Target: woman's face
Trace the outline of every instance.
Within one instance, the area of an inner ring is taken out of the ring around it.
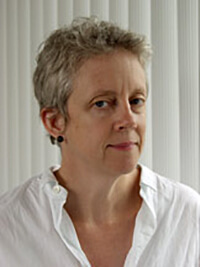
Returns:
[[[65,140],[63,155],[67,155],[68,162],[72,163],[77,168],[86,168],[95,173],[107,175],[120,175],[129,173],[135,168],[142,151],[144,143],[146,121],[146,100],[147,94],[145,73],[137,58],[129,52],[121,51],[116,51],[111,54],[96,56],[86,61],[81,67],[77,73],[73,86],[73,91],[68,101],[67,107],[69,119],[64,136]]]

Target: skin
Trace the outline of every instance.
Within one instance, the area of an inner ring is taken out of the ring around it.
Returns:
[[[49,133],[55,137],[61,135],[65,138],[61,146],[62,158],[61,167],[55,174],[60,184],[68,189],[69,195],[65,207],[73,222],[82,247],[93,266],[123,266],[127,254],[131,246],[136,216],[141,206],[142,202],[139,192],[140,170],[137,166],[144,144],[146,124],[146,103],[147,93],[145,72],[136,56],[126,51],[117,50],[111,54],[96,56],[86,61],[77,72],[73,85],[73,91],[68,101],[67,106],[69,120],[66,126],[61,115],[53,110],[43,109],[41,115],[44,124]]]

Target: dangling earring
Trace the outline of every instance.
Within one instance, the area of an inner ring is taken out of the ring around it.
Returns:
[[[65,141],[64,140],[63,136],[58,136],[57,138],[57,142],[61,143],[61,142]]]

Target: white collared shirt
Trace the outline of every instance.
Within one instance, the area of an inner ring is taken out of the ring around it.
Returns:
[[[0,197],[0,266],[5,267],[58,267],[62,266],[73,267],[91,267],[81,247],[72,222],[66,211],[62,208],[67,198],[68,192],[58,184],[53,174],[54,167],[39,176],[30,179],[12,191],[7,193]],[[143,165],[139,164],[141,168],[140,194],[143,199],[143,203],[136,219],[132,246],[126,258],[124,267],[200,267],[200,262],[200,195],[190,188],[181,184],[167,179],[155,173]]]

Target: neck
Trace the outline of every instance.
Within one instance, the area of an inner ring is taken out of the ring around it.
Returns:
[[[140,168],[136,167],[131,173],[123,175],[117,177],[113,176],[113,177],[102,175],[86,172],[88,174],[84,174],[83,170],[80,172],[73,168],[73,170],[64,164],[62,163],[61,167],[55,174],[59,183],[68,190],[68,196],[65,208],[69,214],[73,221],[87,224],[108,223],[113,223],[124,219],[124,216],[135,216],[139,209],[142,201],[139,195],[140,172]]]

